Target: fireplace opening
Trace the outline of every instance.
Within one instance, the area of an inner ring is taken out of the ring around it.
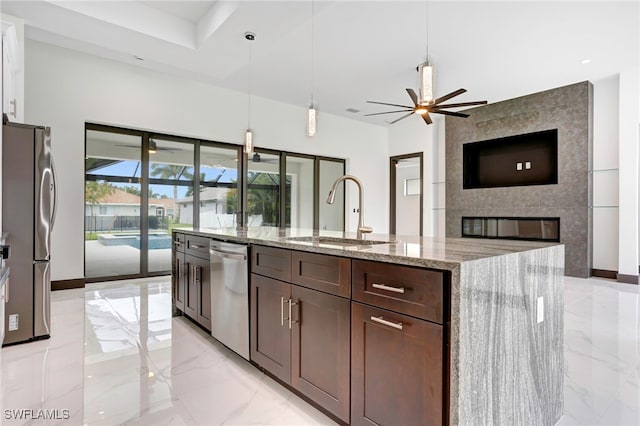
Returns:
[[[462,217],[462,237],[520,240],[560,242],[560,218],[500,217]]]

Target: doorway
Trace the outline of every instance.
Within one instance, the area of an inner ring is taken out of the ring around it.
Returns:
[[[390,157],[390,220],[389,233],[396,235],[423,235],[423,152]]]

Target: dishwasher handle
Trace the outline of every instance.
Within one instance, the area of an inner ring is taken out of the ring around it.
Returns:
[[[212,255],[220,257],[227,259],[245,261],[247,260],[247,256],[244,254],[235,253],[216,250],[210,248],[209,253]]]

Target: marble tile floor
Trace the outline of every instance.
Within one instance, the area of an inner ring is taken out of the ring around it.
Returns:
[[[52,339],[0,349],[0,425],[42,425],[122,424],[143,425],[301,425],[334,424],[331,420],[217,342],[187,319],[170,317],[170,284],[168,278],[89,284],[86,289],[59,291],[52,294]],[[564,414],[558,425],[640,425],[640,287],[605,280],[565,278],[565,344]]]

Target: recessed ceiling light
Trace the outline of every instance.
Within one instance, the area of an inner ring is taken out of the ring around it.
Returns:
[[[583,64],[589,64],[591,61],[591,59],[584,59],[580,62]]]
[[[345,111],[352,113],[357,113],[361,111],[354,108],[347,108]]]
[[[134,55],[134,58],[139,61],[144,61],[144,58],[140,57],[141,56]]]

